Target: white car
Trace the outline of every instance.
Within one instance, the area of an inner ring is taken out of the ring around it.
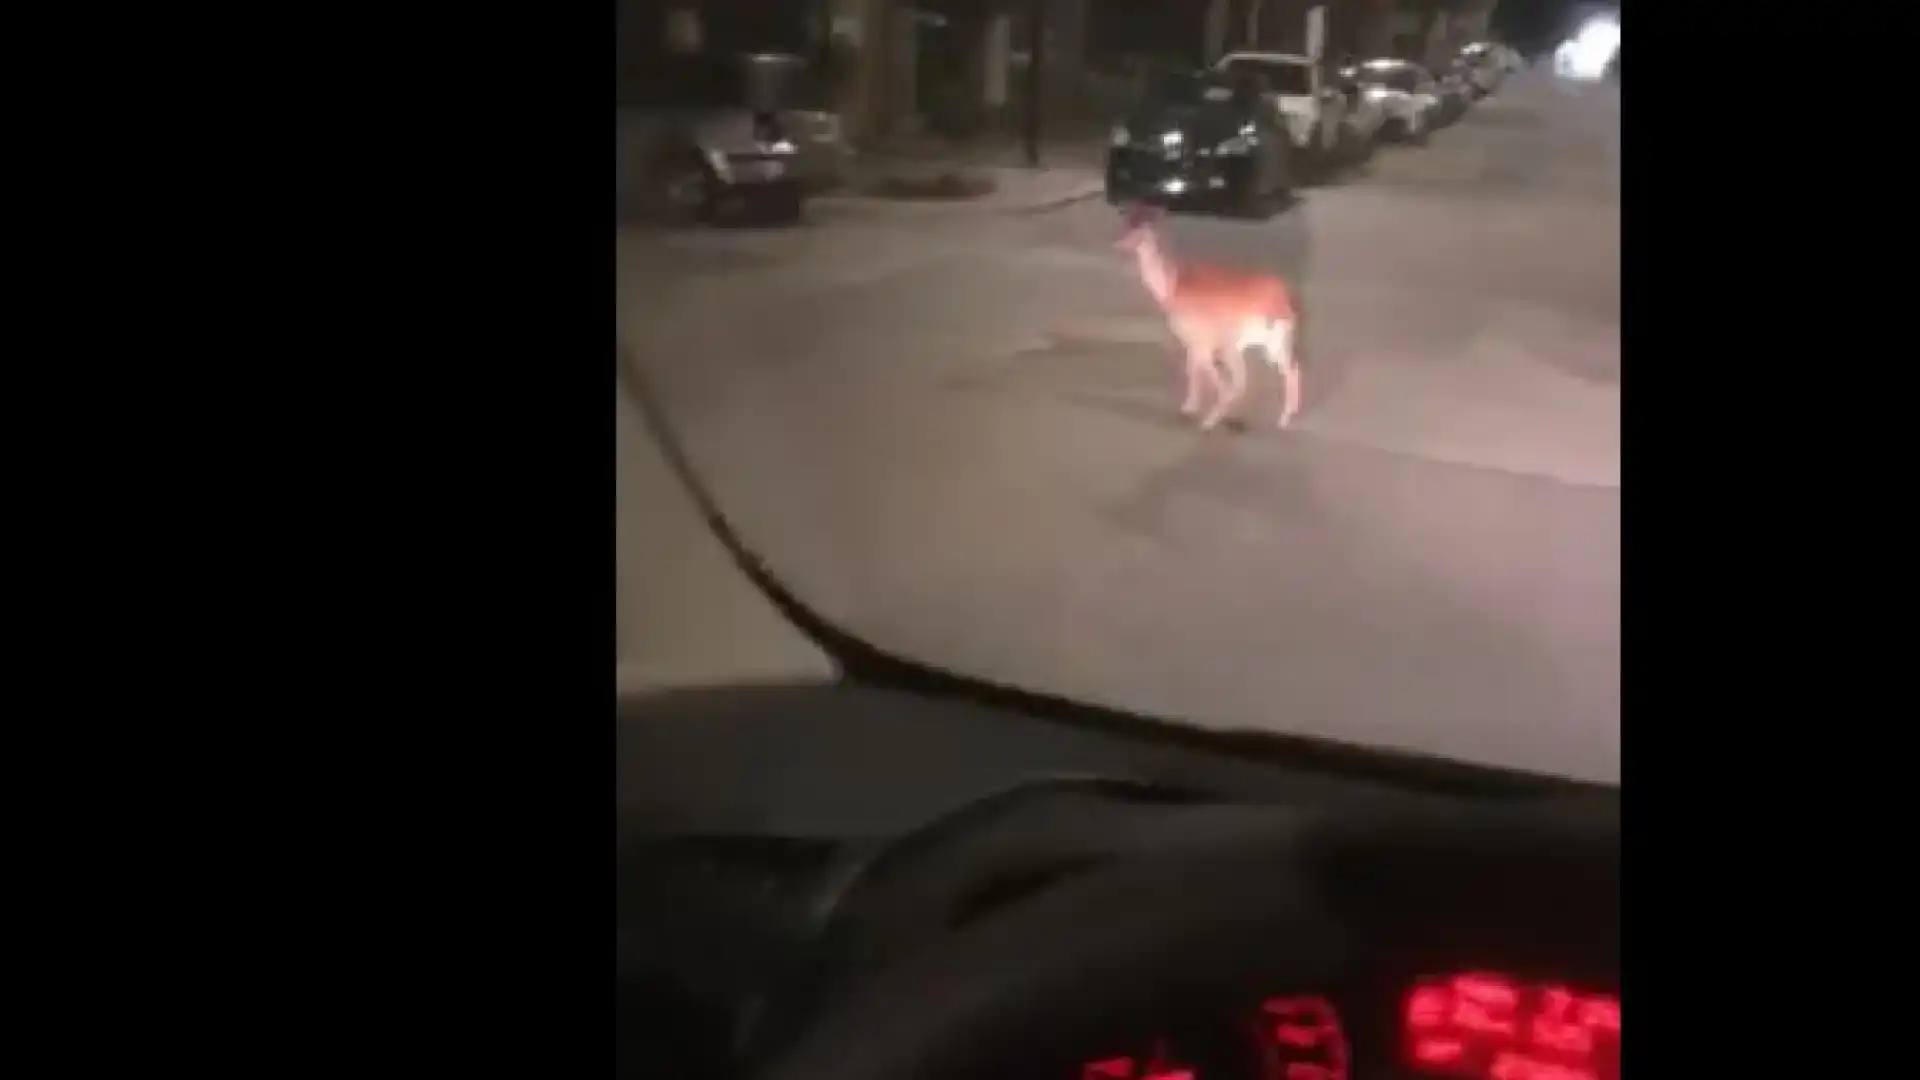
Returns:
[[[1324,162],[1334,157],[1339,150],[1347,110],[1345,97],[1326,75],[1322,64],[1309,57],[1287,53],[1238,52],[1225,55],[1215,65],[1216,70],[1260,79],[1297,151]]]
[[[1458,57],[1458,63],[1470,86],[1474,97],[1479,98],[1495,93],[1508,73],[1492,42],[1473,42],[1462,48]]]
[[[1353,79],[1362,87],[1362,97],[1380,109],[1384,118],[1382,134],[1388,137],[1416,141],[1421,140],[1440,123],[1440,92],[1434,77],[1420,66],[1406,61],[1382,58],[1367,61],[1353,67]]]
[[[1340,70],[1336,84],[1345,101],[1343,133],[1355,149],[1364,157],[1381,136],[1388,119],[1384,102],[1377,96],[1368,93],[1368,87],[1358,78],[1358,68],[1350,67]]]

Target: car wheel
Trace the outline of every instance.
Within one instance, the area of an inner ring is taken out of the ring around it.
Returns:
[[[689,153],[671,157],[661,165],[659,197],[670,216],[677,221],[711,221],[718,206],[718,183],[707,164],[696,155]]]
[[[1231,213],[1237,217],[1252,219],[1264,218],[1269,212],[1274,200],[1274,190],[1276,186],[1267,174],[1268,170],[1255,170],[1232,192],[1229,201]]]
[[[1294,200],[1297,181],[1296,165],[1297,161],[1290,144],[1275,147],[1275,154],[1270,164],[1271,182],[1266,191],[1266,201],[1270,208],[1285,208]]]

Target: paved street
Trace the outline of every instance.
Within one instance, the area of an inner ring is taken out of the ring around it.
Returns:
[[[1266,223],[1177,216],[1170,239],[1181,255],[1278,270],[1302,295],[1307,405],[1292,430],[1275,430],[1279,391],[1270,371],[1257,372],[1240,431],[1200,434],[1180,419],[1173,342],[1127,261],[1113,250],[1115,213],[1097,201],[1039,215],[991,215],[953,207],[834,202],[800,229],[621,234],[618,250],[619,334],[726,516],[772,571],[826,618],[890,651],[980,677],[1208,726],[1310,734],[1607,781],[1619,780],[1619,242],[1617,90],[1560,86],[1528,74],[1423,148],[1384,147],[1359,177],[1307,192],[1300,204]],[[623,591],[671,558],[651,552],[623,571]],[[649,543],[637,508],[622,526],[623,551]],[[623,600],[623,649],[664,637],[639,631]]]

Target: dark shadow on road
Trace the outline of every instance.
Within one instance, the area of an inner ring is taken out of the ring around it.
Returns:
[[[1182,513],[1182,501],[1200,500],[1226,507],[1258,504],[1264,513],[1295,519],[1312,513],[1315,491],[1298,460],[1286,457],[1251,462],[1241,451],[1247,440],[1233,436],[1263,428],[1277,437],[1281,434],[1270,424],[1256,425],[1245,417],[1230,421],[1238,431],[1200,433],[1192,449],[1170,465],[1147,474],[1123,497],[1098,507],[1099,517],[1127,533],[1171,544],[1190,515]]]
[[[1218,427],[1210,431],[1202,429],[1197,418],[1184,415],[1178,409],[1177,395],[1172,394],[1149,400],[1140,393],[1121,393],[1073,389],[1055,390],[1044,394],[1049,399],[1128,420],[1147,423],[1165,430],[1191,433],[1197,437],[1217,439],[1241,436],[1255,436],[1280,432],[1277,424],[1279,405],[1277,388],[1262,394],[1251,388],[1233,415],[1223,419]]]

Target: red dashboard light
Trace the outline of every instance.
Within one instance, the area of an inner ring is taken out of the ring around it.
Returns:
[[[1415,1040],[1413,1047],[1416,1063],[1431,1065],[1450,1065],[1463,1059],[1467,1051],[1467,1045],[1458,1038],[1425,1036]]]
[[[1498,975],[1475,973],[1422,981],[1408,992],[1403,1017],[1406,1062],[1424,1072],[1470,1080],[1619,1080],[1619,1001],[1610,995],[1581,994],[1565,986],[1527,984]]]
[[[1349,1049],[1338,1011],[1329,999],[1318,996],[1270,998],[1261,1005],[1262,1027],[1266,1036],[1267,1075],[1285,1080],[1349,1080]]]
[[[1081,1080],[1197,1080],[1197,1072],[1188,1068],[1167,1066],[1151,1059],[1144,1064],[1132,1057],[1116,1057],[1087,1063],[1082,1066]]]

